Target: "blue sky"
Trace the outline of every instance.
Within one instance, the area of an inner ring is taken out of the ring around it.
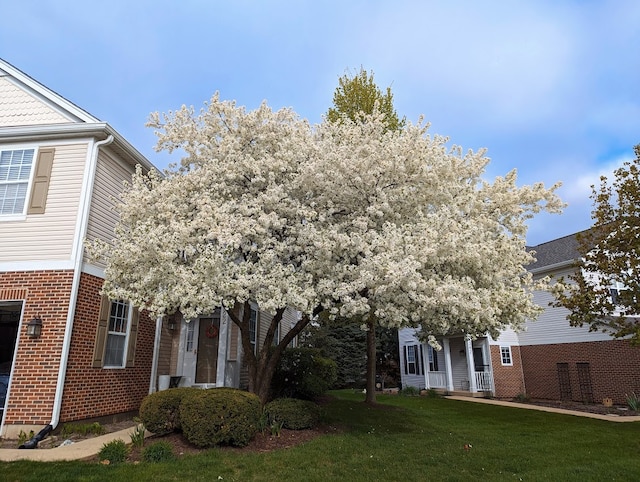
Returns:
[[[563,215],[541,215],[530,223],[528,244],[537,244],[587,228],[591,224],[589,186],[633,155],[633,146],[640,142],[640,2],[633,0],[603,1],[522,0],[518,1],[406,0],[383,1],[347,0],[216,1],[212,0],[113,0],[107,3],[82,0],[0,0],[3,24],[0,34],[0,57],[115,128],[161,169],[171,160],[154,152],[155,135],[144,125],[150,112],[173,110],[184,104],[200,107],[218,90],[222,99],[232,99],[250,109],[266,100],[272,108],[289,107],[315,124],[329,108],[339,76],[362,67],[373,72],[380,88],[392,87],[397,112],[415,122],[421,114],[431,123],[431,133],[449,136],[451,143],[475,150],[484,147],[491,160],[487,173],[489,179],[517,168],[520,184],[564,182],[559,194],[569,205]]]

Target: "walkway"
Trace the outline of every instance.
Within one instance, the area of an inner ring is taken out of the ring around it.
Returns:
[[[636,422],[640,421],[640,416],[623,416],[615,414],[606,415],[604,414],[596,414],[587,412],[570,410],[558,408],[522,403],[513,402],[484,398],[477,398],[458,396],[446,396],[447,399],[496,405],[505,406],[515,408],[536,410],[590,418],[614,422]]]
[[[13,461],[22,460],[45,461],[79,460],[95,456],[105,443],[111,442],[113,440],[121,439],[127,443],[129,443],[135,427],[130,428],[83,440],[67,445],[49,449],[0,449],[0,461]]]

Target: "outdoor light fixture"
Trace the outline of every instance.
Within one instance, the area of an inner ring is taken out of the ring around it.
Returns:
[[[37,338],[41,336],[42,328],[43,323],[41,318],[39,316],[33,318],[27,325],[27,335],[32,338]]]
[[[175,319],[172,317],[167,320],[167,325],[168,329],[172,331],[175,330],[176,326]]]

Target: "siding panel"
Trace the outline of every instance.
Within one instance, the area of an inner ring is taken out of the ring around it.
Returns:
[[[28,215],[24,220],[0,221],[0,262],[38,261],[43,260],[70,260],[72,251],[87,151],[87,143],[56,145],[48,193],[46,210],[44,214]]]
[[[134,171],[117,160],[104,150],[100,150],[96,171],[95,183],[93,191],[87,233],[87,239],[91,241],[97,239],[111,241],[114,236],[114,229],[118,219],[117,214],[112,210],[113,204],[112,198],[123,192],[123,183],[126,181],[130,183]],[[102,262],[91,261],[95,264],[104,267]],[[85,262],[88,261],[85,253]]]

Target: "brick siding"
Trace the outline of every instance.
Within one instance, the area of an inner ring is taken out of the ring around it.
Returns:
[[[154,341],[155,321],[150,319],[145,313],[140,313],[135,355],[135,363],[133,367],[118,369],[93,368],[92,364],[100,305],[100,291],[103,279],[83,273],[81,278],[65,384],[62,401],[61,421],[73,421],[100,417],[138,410],[141,401],[148,394]]]
[[[0,273],[0,300],[24,301],[22,324],[18,334],[17,347],[9,398],[7,402],[5,424],[27,424],[40,425],[48,423],[51,419],[65,329],[74,271],[68,270],[53,271],[6,272]],[[42,336],[36,339],[28,338],[25,324],[35,316],[39,316],[43,321]]]
[[[634,347],[624,340],[520,346],[527,393],[531,398],[550,399],[561,399],[559,378],[557,363],[568,363],[571,396],[572,400],[583,401],[586,387],[580,385],[577,363],[588,363],[592,398],[598,404],[605,398],[611,398],[616,404],[625,404],[627,395],[633,391],[640,395],[640,347]]]
[[[15,361],[5,419],[5,425],[44,425],[51,421],[73,279],[73,271],[69,270],[49,271],[10,272],[0,273],[0,300],[24,301],[23,322],[18,336]],[[100,290],[103,279],[82,273],[80,283],[61,409],[60,422],[97,418],[137,410],[141,401],[148,393],[154,340],[155,322],[144,313],[140,314],[134,367],[122,369],[92,368],[92,362],[100,305]],[[35,339],[28,338],[25,325],[33,316],[39,316],[43,321],[42,337]]]
[[[502,365],[500,346],[496,345],[490,345],[493,374],[495,387],[495,396],[498,398],[512,398],[519,394],[524,393],[525,389],[522,364],[520,353],[520,347],[516,346],[511,346],[512,366],[508,366]]]

